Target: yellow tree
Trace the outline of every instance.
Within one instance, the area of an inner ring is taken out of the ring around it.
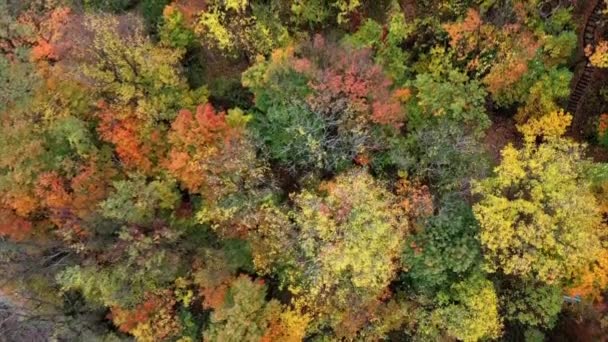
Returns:
[[[394,278],[400,266],[398,262],[403,245],[407,226],[406,220],[402,220],[403,211],[396,197],[381,186],[365,171],[357,170],[339,176],[332,181],[322,184],[319,192],[304,191],[292,197],[297,209],[291,213],[298,229],[294,239],[297,257],[292,263],[288,278],[289,288],[295,297],[296,306],[314,314],[318,324],[332,326],[337,336],[351,336],[374,317],[374,313],[380,306],[381,300],[389,296],[388,285]]]
[[[252,57],[258,54],[267,54],[287,41],[289,34],[286,27],[282,25],[275,6],[258,3],[251,3],[247,0],[232,0],[226,1],[212,0],[207,2],[207,8],[199,14],[198,19],[194,26],[194,30],[204,45],[216,48],[226,55],[235,56],[242,54]]]
[[[462,281],[452,285],[448,292],[450,300],[448,305],[438,308],[431,314],[433,318],[437,319],[442,323],[438,324],[451,336],[463,341],[478,341],[484,339],[489,339],[498,338],[501,334],[502,324],[498,309],[498,305],[499,301],[492,282],[478,274],[475,274]],[[445,294],[441,293],[440,297]]]
[[[581,145],[555,136],[537,146],[530,137],[520,150],[509,144],[502,152],[502,162],[495,170],[494,176],[474,184],[474,193],[482,198],[474,207],[474,213],[480,224],[480,238],[487,266],[490,271],[525,277],[532,277],[549,284],[572,279],[584,267],[595,260],[601,249],[601,238],[604,234],[600,212],[589,183],[582,175],[584,162]],[[534,131],[532,126],[523,130]]]
[[[533,143],[539,136],[545,140],[553,140],[560,137],[565,133],[567,128],[572,123],[572,116],[562,110],[556,110],[540,117],[534,117],[529,119],[525,124],[516,126],[520,132],[524,136],[524,140],[528,143]]]
[[[86,17],[85,26],[92,37],[90,42],[80,42],[88,48],[78,52],[84,60],[83,73],[95,83],[98,94],[112,107],[132,107],[133,115],[148,124],[154,124],[164,120],[172,120],[181,108],[194,108],[197,104],[206,102],[206,90],[202,88],[191,91],[180,69],[180,61],[184,53],[183,49],[173,49],[156,45],[145,35],[141,21],[134,17],[128,16],[119,18],[106,15]]]

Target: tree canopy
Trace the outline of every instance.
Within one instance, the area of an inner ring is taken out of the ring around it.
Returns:
[[[279,341],[474,341],[601,340],[608,335],[605,294],[608,287],[608,133],[607,44],[605,40],[606,2],[455,0],[0,0],[0,340],[14,341],[270,342]]]

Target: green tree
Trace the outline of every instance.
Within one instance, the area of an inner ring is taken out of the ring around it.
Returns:
[[[467,191],[473,179],[483,178],[489,171],[489,161],[485,150],[480,139],[467,132],[465,127],[455,122],[444,119],[439,119],[436,125],[422,128],[413,132],[408,136],[395,137],[390,139],[390,149],[386,154],[388,162],[379,158],[376,162],[380,167],[384,163],[395,165],[416,177],[428,181],[439,194],[448,194],[455,191]]]
[[[489,168],[482,141],[490,122],[485,109],[485,99],[486,93],[480,83],[455,70],[450,70],[450,64],[445,61],[445,56],[435,57],[437,65],[435,74],[419,74],[412,84],[413,95],[408,102],[407,110],[408,116],[408,135],[389,138],[390,148],[386,154],[389,165],[394,165],[418,178],[425,179],[437,190],[441,193],[467,190],[471,179],[483,177]],[[386,162],[380,158],[379,165]]]
[[[167,5],[171,4],[171,0],[141,0],[142,15],[146,24],[148,30],[152,32],[156,32],[163,21],[163,11]]]
[[[413,35],[415,26],[411,23],[407,23],[404,15],[399,6],[394,1],[390,10],[389,15],[388,24],[383,27],[388,31],[385,33],[382,25],[371,19],[367,19],[354,34],[348,35],[344,38],[345,42],[359,48],[372,48],[374,51],[374,58],[375,62],[383,66],[389,76],[398,84],[404,83],[411,72],[408,62],[412,58],[411,53],[401,48],[405,41]]]
[[[162,20],[162,25],[161,23],[159,32],[161,43],[170,47],[178,49],[187,49],[193,46],[196,38],[194,32],[188,26],[184,16],[181,11],[178,10],[171,6],[167,6],[163,11]]]
[[[98,10],[112,12],[122,12],[128,9],[136,3],[136,0],[84,0],[83,3],[86,9],[93,10]]]
[[[562,307],[563,301],[563,295],[562,290],[559,286],[553,285],[547,285],[533,281],[525,281],[514,284],[507,284],[503,285],[504,289],[500,295],[502,304],[506,312],[504,317],[509,321],[531,327],[543,329],[552,328],[555,324]]]
[[[144,234],[136,229],[125,229],[120,230],[118,243],[111,247],[108,253],[99,255],[107,260],[107,264],[101,265],[93,262],[88,265],[76,265],[65,268],[57,274],[56,280],[62,291],[76,290],[81,292],[84,298],[91,304],[108,307],[112,306],[131,307],[143,301],[146,293],[164,289],[175,279],[179,271],[175,266],[180,262],[179,256],[167,248],[167,242],[175,242],[176,234],[170,231],[160,231],[154,234]]]
[[[134,224],[145,224],[149,223],[164,211],[169,212],[175,208],[180,198],[177,189],[176,181],[169,179],[167,180],[159,179],[149,182],[141,175],[133,175],[125,180],[120,180],[113,183],[114,190],[105,201],[100,204],[101,214],[107,218]]]
[[[349,139],[334,139],[331,132],[336,130],[339,123],[331,119],[327,120],[315,113],[306,105],[306,104],[293,101],[292,105],[274,106],[268,109],[265,116],[258,126],[260,133],[260,138],[264,140],[273,159],[284,165],[288,166],[292,172],[308,169],[333,170],[339,170],[350,164],[357,152],[356,145],[357,141],[356,137]]]
[[[417,91],[407,114],[413,129],[430,125],[443,118],[465,125],[473,134],[482,135],[490,123],[485,110],[485,102],[486,92],[478,81],[469,79],[466,74],[453,70],[443,71],[439,69],[436,74],[419,74],[412,83],[413,88]]]
[[[407,270],[407,277],[411,279],[417,290],[430,295],[440,289],[445,289],[462,277],[480,266],[482,261],[481,248],[477,239],[479,227],[470,208],[466,203],[452,195],[441,203],[437,214],[427,219],[422,232],[413,236],[408,240],[403,257],[403,261]]]
[[[10,60],[4,55],[0,55],[0,112],[4,112],[11,106],[17,106],[27,101],[28,97],[36,87],[39,80],[35,72],[34,66],[26,61],[22,60]]]

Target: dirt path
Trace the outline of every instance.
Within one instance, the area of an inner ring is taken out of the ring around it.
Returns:
[[[592,113],[579,113],[582,101],[594,79],[597,69],[591,65],[587,58],[583,56],[585,63],[581,73],[580,71],[573,81],[574,86],[566,108],[567,111],[572,114],[574,118],[571,130],[573,135],[576,136],[583,134],[582,129],[582,125],[587,121],[587,117]],[[584,28],[579,39],[579,53],[584,51],[585,47],[595,44],[597,30],[602,19],[605,2],[602,0],[595,0],[595,4],[591,3],[592,9],[585,15],[586,19]]]

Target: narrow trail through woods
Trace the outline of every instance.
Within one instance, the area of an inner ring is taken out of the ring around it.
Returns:
[[[583,71],[578,78],[574,87],[566,108],[568,112],[575,116],[581,104],[581,100],[586,93],[597,69],[588,61],[586,61]],[[586,22],[583,32],[583,39],[578,42],[582,45],[582,49],[590,45],[594,44],[595,33],[602,18],[602,12],[604,5],[604,1],[597,1],[597,2]]]

